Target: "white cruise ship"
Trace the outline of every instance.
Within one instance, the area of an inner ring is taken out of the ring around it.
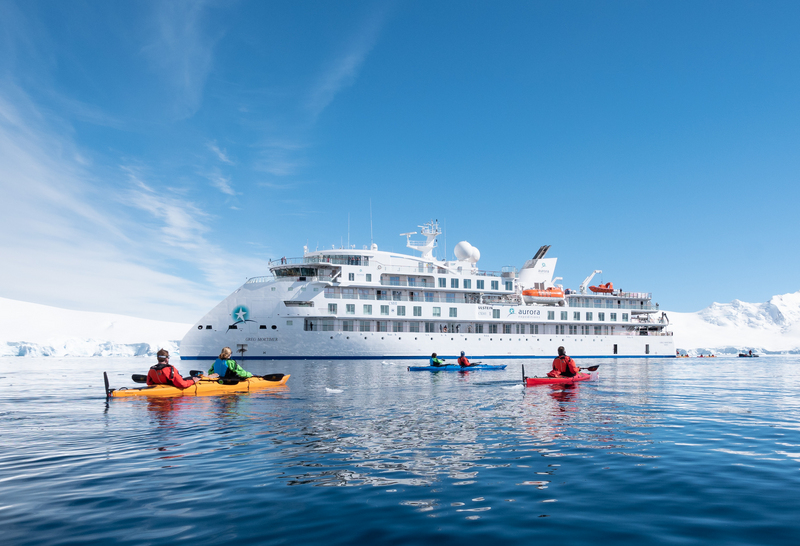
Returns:
[[[477,266],[481,253],[466,241],[455,246],[455,261],[439,261],[432,256],[440,231],[437,221],[419,227],[424,240],[411,240],[417,232],[404,234],[409,248],[419,252],[419,256],[380,251],[375,244],[360,250],[344,248],[310,252],[305,247],[302,259],[282,259],[271,265],[272,276],[252,278],[208,313],[186,335],[179,346],[182,360],[215,359],[223,346],[230,346],[237,355],[247,359],[426,359],[434,352],[445,358],[455,358],[463,350],[472,360],[498,358],[554,358],[561,344],[574,357],[675,357],[675,350],[666,315],[653,306],[651,293],[616,290],[611,283],[588,287],[595,271],[576,290],[564,289],[553,276],[557,259],[545,256],[550,246],[543,246],[520,270],[508,266],[500,272],[482,271]]]

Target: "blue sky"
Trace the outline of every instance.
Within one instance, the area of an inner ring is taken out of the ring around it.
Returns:
[[[462,239],[480,248],[482,270],[521,265],[543,244],[550,244],[566,286],[576,288],[593,269],[603,269],[602,280],[631,291],[651,291],[664,310],[691,311],[736,298],[755,302],[799,289],[798,222],[800,155],[800,5],[796,2],[421,2],[72,2],[0,1],[0,194],[5,209],[0,222],[0,249],[7,261],[0,273],[0,296],[70,308],[192,322],[249,277],[267,273],[269,258],[300,256],[307,241],[312,250],[348,242],[361,246],[370,242],[370,201],[375,241],[381,249],[403,250],[405,242],[399,235],[434,217],[447,226],[447,254]]]

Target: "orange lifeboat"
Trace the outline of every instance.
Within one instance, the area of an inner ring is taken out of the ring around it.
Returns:
[[[554,305],[559,304],[564,301],[564,292],[561,288],[555,287],[543,289],[528,289],[522,291],[523,300],[527,303],[541,303]]]
[[[613,293],[613,283],[609,282],[608,283],[602,284],[598,286],[590,286],[589,288],[592,292],[597,293]]]

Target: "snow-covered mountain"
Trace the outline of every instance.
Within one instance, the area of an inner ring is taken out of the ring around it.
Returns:
[[[152,355],[162,347],[177,355],[180,341],[192,325],[135,318],[115,314],[75,311],[0,298],[0,356],[123,356]],[[765,303],[749,303],[736,300],[726,304],[715,303],[703,310],[692,313],[667,312],[675,338],[675,347],[693,354],[732,354],[742,350],[752,350],[759,353],[800,353],[800,292],[775,296]]]
[[[142,319],[107,313],[77,311],[0,298],[0,356],[128,356],[153,355],[162,347],[177,355],[180,341],[192,325],[154,320]]]
[[[800,353],[800,290],[799,292],[774,296],[766,303],[749,303],[736,300],[725,304],[715,303],[703,310],[692,313],[668,313],[675,340],[676,347],[687,351],[691,354],[703,353],[726,354],[736,353],[742,350],[752,350],[759,353]]]

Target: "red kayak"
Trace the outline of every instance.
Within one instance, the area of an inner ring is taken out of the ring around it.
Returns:
[[[573,377],[557,377],[553,378],[549,377],[525,377],[525,385],[529,387],[531,386],[551,384],[571,384],[592,379],[592,374],[579,373],[579,374]]]

